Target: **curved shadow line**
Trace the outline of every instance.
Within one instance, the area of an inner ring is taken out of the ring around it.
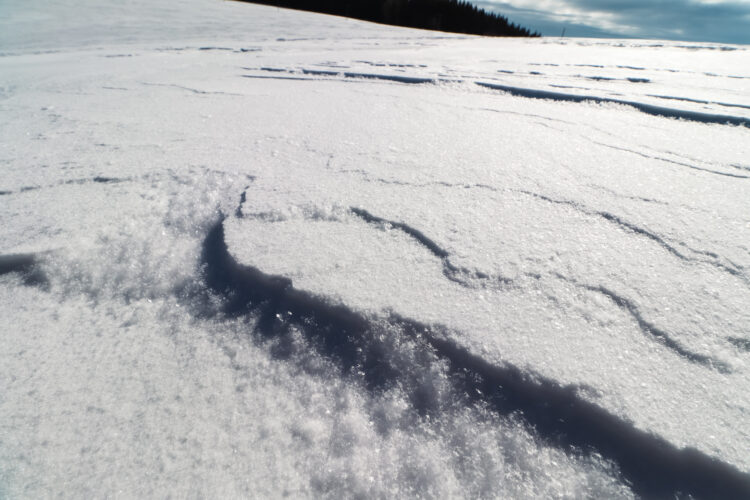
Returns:
[[[688,361],[702,365],[708,368],[715,369],[721,373],[726,374],[732,373],[731,368],[725,363],[711,357],[693,352],[684,347],[674,339],[665,331],[644,319],[639,310],[633,302],[603,286],[578,285],[587,290],[603,295],[609,299],[620,308],[628,313],[635,321],[641,331]],[[572,280],[565,280],[574,283]]]
[[[558,273],[554,273],[558,278],[590,291],[605,296],[634,319],[642,333],[652,338],[688,361],[699,364],[727,375],[733,371],[726,363],[708,356],[693,352],[683,346],[668,333],[649,322],[642,316],[638,308],[633,302],[603,286],[583,285]],[[449,260],[449,252],[441,247],[419,230],[405,223],[393,221],[376,216],[361,208],[350,207],[351,212],[368,223],[377,224],[388,224],[402,231],[413,238],[437,257],[441,259],[443,264],[443,273],[446,278],[466,288],[475,289],[470,280],[471,278],[486,281],[490,278],[488,274],[476,271],[473,273],[466,269],[455,266]],[[595,212],[608,220],[614,222],[656,241],[674,253],[683,260],[688,260],[684,255],[680,254],[659,237],[637,226],[623,221],[618,217],[605,212]],[[497,281],[506,284],[514,283],[510,278],[498,277]],[[242,201],[246,195],[243,191]]]
[[[644,237],[653,241],[674,256],[686,262],[707,264],[724,271],[731,275],[736,277],[746,283],[750,284],[750,281],[744,273],[737,269],[728,266],[715,260],[695,259],[685,255],[672,245],[667,242],[664,238],[644,228],[630,222],[626,221],[620,217],[609,212],[590,209],[572,200],[564,200],[554,199],[544,195],[525,190],[515,190],[515,192],[521,193],[552,204],[563,205],[569,206],[579,212],[587,215],[599,217],[623,229]],[[679,243],[693,253],[705,255],[717,259],[720,257],[717,253],[700,250],[696,250],[684,243]]]
[[[447,362],[456,388],[465,392],[468,402],[486,406],[501,415],[518,414],[546,441],[573,454],[597,452],[616,463],[636,494],[649,498],[688,495],[699,498],[750,498],[750,476],[732,466],[692,448],[680,449],[662,438],[637,428],[631,423],[582,398],[576,386],[563,386],[508,364],[494,365],[457,344],[439,327],[432,327],[392,313],[387,322]],[[224,217],[209,232],[204,241],[201,259],[206,286],[224,298],[222,313],[233,318],[252,313],[259,314],[258,330],[267,335],[278,333],[278,318],[284,316],[317,344],[324,355],[338,362],[344,370],[356,366],[364,370],[367,386],[374,391],[390,382],[397,382],[399,374],[389,367],[388,353],[376,339],[373,323],[362,315],[343,306],[330,304],[320,297],[294,288],[289,278],[266,274],[254,267],[239,264],[230,254],[224,238]]]
[[[615,150],[629,153],[643,157],[643,158],[650,159],[685,167],[695,170],[721,176],[733,178],[746,179],[750,178],[750,176],[728,173],[696,166],[682,162],[676,161],[666,158],[649,155],[641,152],[625,148],[607,144],[591,140],[592,143],[597,145]],[[738,168],[735,166],[730,164],[734,168]]]
[[[478,270],[471,270],[463,267],[459,267],[450,262],[450,253],[428,237],[421,231],[405,223],[382,218],[374,215],[363,209],[350,206],[350,211],[355,215],[370,224],[387,224],[403,232],[415,240],[443,262],[443,274],[445,278],[467,289],[485,288],[493,283],[506,285],[513,283],[512,279],[501,276],[493,276]],[[478,286],[472,282],[479,281],[484,286]],[[438,183],[444,185],[448,183]]]
[[[750,119],[736,116],[703,113],[664,107],[632,101],[584,95],[570,94],[502,85],[487,82],[475,81],[476,85],[494,90],[502,91],[517,97],[540,99],[579,103],[589,101],[600,103],[612,103],[630,106],[641,112],[654,116],[681,119],[702,123],[727,124],[743,126],[750,128]]]

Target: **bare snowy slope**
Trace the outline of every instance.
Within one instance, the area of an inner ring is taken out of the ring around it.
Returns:
[[[210,0],[180,2],[14,1],[0,3],[0,311],[0,495],[14,498],[107,496],[482,497],[749,497],[750,483],[750,61],[746,47],[652,41],[486,39],[380,26],[333,17]]]

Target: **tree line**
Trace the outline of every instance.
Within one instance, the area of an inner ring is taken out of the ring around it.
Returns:
[[[385,24],[449,32],[493,36],[520,36],[527,37],[540,35],[511,22],[504,16],[479,8],[464,0],[239,0],[241,1],[343,16]]]

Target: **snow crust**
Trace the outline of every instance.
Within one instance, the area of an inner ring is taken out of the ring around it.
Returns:
[[[0,497],[190,496],[608,498],[712,491],[684,476],[714,473],[735,492],[750,492],[750,64],[745,46],[646,41],[488,39],[381,26],[339,18],[230,2],[12,1],[0,3],[0,311]],[[666,472],[639,473],[637,450],[666,449]],[[615,436],[623,429],[635,444],[633,461]],[[603,430],[583,429],[585,422],[604,422]]]

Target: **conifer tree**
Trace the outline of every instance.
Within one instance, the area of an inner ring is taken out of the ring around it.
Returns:
[[[490,36],[538,36],[540,35],[509,21],[505,16],[481,9],[465,0],[239,0],[249,2],[350,17],[379,23],[442,31]]]

